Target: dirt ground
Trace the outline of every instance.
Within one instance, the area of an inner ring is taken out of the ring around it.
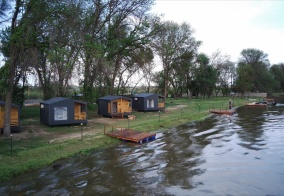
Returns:
[[[14,139],[26,139],[34,137],[44,137],[48,138],[50,143],[57,141],[63,141],[69,139],[79,138],[81,137],[81,133],[80,131],[76,133],[63,133],[49,132],[45,131],[43,127],[41,126],[33,125],[30,125],[26,126],[22,126],[21,128],[21,132],[17,133],[12,133]],[[87,126],[83,126],[82,130],[84,136],[90,135],[94,135],[98,133],[104,131],[101,129],[95,128],[94,124],[111,124],[115,123],[117,119],[104,118],[98,117],[100,118],[95,118],[88,120],[88,122]],[[80,130],[79,126],[77,126],[79,131]]]

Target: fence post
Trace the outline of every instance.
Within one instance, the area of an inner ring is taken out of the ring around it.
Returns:
[[[129,123],[130,123],[129,120],[129,116],[128,119],[128,130],[130,128]]]
[[[83,123],[81,123],[81,139],[83,142]]]
[[[12,155],[12,146],[13,144],[12,139],[13,135],[11,133],[10,137],[11,141],[11,157]]]

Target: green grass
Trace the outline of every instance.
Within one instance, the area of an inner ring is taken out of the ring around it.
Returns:
[[[81,126],[58,126],[50,127],[45,125],[41,125],[39,121],[39,107],[23,107],[21,112],[20,119],[24,132],[31,133],[36,133],[40,129],[49,134],[25,138],[16,138],[17,134],[13,134],[12,143],[10,137],[0,136],[0,181],[7,180],[14,176],[49,165],[58,160],[64,158],[80,153],[88,153],[95,149],[117,144],[119,140],[108,137],[103,134],[104,126],[102,123],[88,124],[85,128],[90,130],[97,129],[102,130],[90,136],[85,136],[83,142],[80,138],[54,142],[49,141],[59,134],[62,135],[69,133],[76,133],[80,132]],[[227,109],[229,97],[215,97],[210,99],[166,99],[166,110],[163,112],[132,112],[136,116],[136,120],[120,119],[114,121],[113,127],[128,127],[128,122],[130,128],[140,131],[149,131],[153,132],[158,131],[165,130],[171,127],[203,119],[209,115],[208,109]],[[237,107],[246,103],[245,99],[235,98],[233,107]],[[102,118],[95,115],[95,111],[89,111],[89,118]],[[108,131],[111,129],[110,125],[107,130]]]
[[[100,138],[96,137],[92,138],[85,138],[84,141],[74,139],[63,142],[50,144],[40,142],[36,142],[33,146],[29,146],[27,149],[22,146],[20,150],[13,150],[11,155],[10,152],[12,151],[0,155],[0,180],[2,181],[10,179],[13,176],[17,175],[33,170],[38,169],[51,164],[57,160],[68,157],[74,155],[78,153],[88,153],[94,149],[112,145],[117,144],[119,141],[115,139],[108,137],[102,135]],[[3,147],[2,141],[0,146]],[[21,141],[21,146],[23,144]]]
[[[20,112],[20,119],[23,120],[32,119],[36,121],[37,122],[39,122],[39,118],[38,118],[40,115],[40,111],[39,107],[25,107],[23,106]]]
[[[147,131],[164,130],[176,125],[183,124],[193,121],[200,120],[204,119],[209,113],[207,112],[211,109],[219,110],[220,109],[224,110],[228,109],[228,103],[229,97],[217,97],[210,99],[191,99],[193,100],[185,99],[176,99],[178,100],[171,99],[167,99],[166,103],[166,111],[164,112],[147,112],[132,112],[136,116],[136,120],[129,120],[129,127],[136,130],[141,131]],[[240,106],[245,104],[247,101],[239,98],[234,98],[234,107]],[[128,123],[126,119],[125,121],[121,121],[114,126],[118,127],[128,127]],[[178,108],[174,110],[167,109],[171,107],[176,107],[180,106],[183,108]],[[111,128],[107,129],[110,130]]]

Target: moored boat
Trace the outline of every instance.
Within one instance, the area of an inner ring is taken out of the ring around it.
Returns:
[[[235,113],[237,111],[233,110],[209,110],[210,114],[211,113],[222,115],[231,115]]]
[[[249,103],[244,106],[251,107],[267,107],[268,103],[267,105],[267,101],[266,103],[264,102],[251,102],[253,103]]]

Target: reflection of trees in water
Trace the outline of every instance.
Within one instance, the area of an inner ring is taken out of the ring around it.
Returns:
[[[261,150],[265,144],[265,143],[262,142],[264,141],[263,136],[264,131],[262,127],[266,118],[263,115],[266,110],[267,109],[259,108],[248,108],[242,107],[237,110],[238,116],[235,122],[239,127],[237,131],[237,133],[242,143],[239,143],[239,145],[245,148],[255,150]]]
[[[204,138],[209,135],[206,134],[202,136],[196,137],[195,138],[195,134],[206,131],[214,126],[216,119],[210,118],[205,121],[199,122],[195,124],[189,125],[185,125],[177,127],[177,130],[173,130],[166,135],[164,139],[166,145],[161,149],[166,152],[159,158],[164,160],[161,162],[167,162],[167,166],[161,171],[165,176],[164,182],[163,184],[167,186],[178,186],[183,189],[190,189],[196,187],[199,183],[193,182],[193,177],[200,175],[206,172],[206,170],[201,168],[201,164],[205,163],[205,159],[202,156],[202,152],[205,146],[211,142]]]
[[[197,167],[205,160],[199,159],[202,152],[202,147],[194,141],[192,137],[191,138],[192,133],[185,133],[181,130],[177,130],[170,134],[172,135],[166,137],[167,139],[166,143],[167,145],[162,149],[166,151],[164,155],[164,159],[167,163],[167,166],[163,169],[162,173],[164,173],[165,177],[164,184],[170,186],[179,186],[186,189],[194,188],[194,184],[190,180],[193,176],[198,175],[204,172],[204,171]]]

